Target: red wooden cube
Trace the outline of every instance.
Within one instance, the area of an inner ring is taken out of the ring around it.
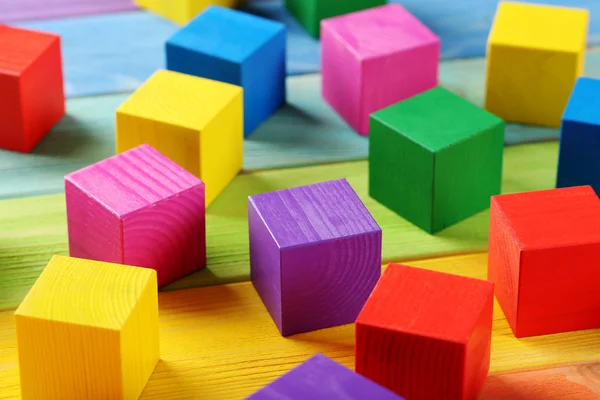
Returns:
[[[385,387],[410,400],[452,399],[476,399],[489,370],[490,358],[494,284],[486,281],[390,263],[356,321],[356,371]]]
[[[496,283],[496,295],[516,338],[594,328],[600,328],[600,306],[598,265],[600,265],[600,201],[591,186],[575,187],[496,196],[492,197],[489,242],[488,279]]]
[[[30,152],[65,113],[65,100],[63,88],[63,78],[60,43],[59,36],[46,33],[0,25],[0,149],[24,152]]]

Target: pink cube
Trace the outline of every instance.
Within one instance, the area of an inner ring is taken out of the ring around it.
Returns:
[[[142,145],[74,172],[65,177],[65,187],[70,255],[74,257],[151,268],[157,271],[158,285],[162,286],[204,267],[206,263],[205,218],[205,186],[202,181],[148,145]]]
[[[404,8],[396,3],[385,5],[328,19],[321,21],[322,65],[322,89],[323,97],[352,128],[362,135],[368,135],[370,114],[391,105],[437,86],[440,55],[440,39]]]

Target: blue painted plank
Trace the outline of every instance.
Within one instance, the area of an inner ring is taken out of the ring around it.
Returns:
[[[27,28],[56,33],[62,36],[63,61],[67,97],[74,97],[133,91],[155,71],[165,67],[165,42],[179,29],[177,25],[145,11],[135,11],[122,13],[19,23],[14,25]],[[287,72],[289,76],[319,71],[319,46],[316,40],[302,34],[300,26],[293,21],[288,21],[288,33]],[[263,6],[255,5],[254,12],[276,19],[286,19],[282,7],[273,8],[268,5]]]
[[[15,25],[57,33],[62,36],[66,82],[66,94],[70,97],[133,91],[157,69],[165,67],[164,43],[178,29],[177,25],[144,11],[124,13],[21,23]],[[443,59],[481,56],[485,55],[485,45],[498,0],[390,0],[400,2],[405,6],[441,37]],[[320,47],[318,41],[310,37],[281,4],[281,0],[268,0],[247,5],[245,11],[281,22],[287,26],[288,36],[287,73],[291,75],[318,72],[320,67]],[[590,43],[600,43],[600,0],[532,0],[537,3],[564,4],[591,9]]]

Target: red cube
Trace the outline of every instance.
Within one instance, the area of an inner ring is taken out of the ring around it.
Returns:
[[[53,126],[58,122],[65,112],[65,103],[60,43],[60,39],[57,35],[0,25],[0,149],[30,152]]]
[[[489,370],[490,358],[494,284],[492,282],[394,264],[389,264],[356,321],[356,371],[385,387],[410,400],[453,399],[476,399],[480,391]]]
[[[496,283],[496,295],[516,338],[594,328],[600,328],[599,266],[600,262],[600,200],[590,186],[565,188],[505,195],[492,197],[489,242],[488,279]]]

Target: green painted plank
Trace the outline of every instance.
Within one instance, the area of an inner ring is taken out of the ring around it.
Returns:
[[[387,261],[421,258],[441,255],[486,250],[489,212],[485,211],[434,235],[430,235],[420,230],[377,203],[367,195],[367,163],[363,161],[271,171],[267,170],[245,173],[237,177],[234,181],[211,206],[207,213],[207,238],[208,268],[184,278],[168,286],[168,290],[249,280],[247,216],[247,196],[293,186],[346,177],[361,197],[383,230],[383,259]],[[66,219],[63,194],[0,201],[0,310],[13,308],[19,303],[53,254],[67,254]],[[557,142],[549,142],[509,147],[505,150],[503,192],[516,192],[549,188],[553,187],[557,160]]]

